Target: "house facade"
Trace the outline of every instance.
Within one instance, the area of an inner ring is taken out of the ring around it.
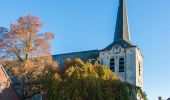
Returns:
[[[0,100],[20,100],[20,99],[16,91],[13,86],[11,81],[8,76],[6,72],[0,64]]]

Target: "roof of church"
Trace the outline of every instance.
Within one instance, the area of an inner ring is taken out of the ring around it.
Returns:
[[[99,55],[100,50],[90,50],[90,51],[76,52],[63,54],[55,55],[53,55],[53,59],[58,62],[58,63],[62,68],[64,65],[64,60],[68,58],[79,58],[83,61],[85,62],[89,60],[87,59],[98,59],[96,58],[100,56]]]
[[[119,5],[117,15],[117,19],[116,23],[114,39],[113,43],[110,44],[110,45],[100,51],[106,50],[110,50],[114,45],[120,45],[125,48],[132,47],[137,47],[131,43],[130,38],[129,30],[128,25],[128,19],[126,5],[126,0],[119,0]],[[85,62],[89,59],[95,59],[100,56],[99,55],[100,50],[93,50],[89,51],[78,52],[63,54],[57,55],[53,55],[54,60],[58,62],[60,66],[63,66],[64,64],[64,60],[68,58],[79,58],[83,60]]]
[[[130,36],[129,32],[128,19],[126,5],[126,0],[119,0],[119,4],[117,16],[116,24],[114,37],[114,41],[124,40],[128,42],[130,42]]]
[[[130,38],[129,27],[128,23],[128,19],[126,5],[126,0],[119,0],[119,5],[117,15],[116,26],[115,28],[114,39],[113,43],[112,43],[108,46],[102,50],[109,50],[115,45],[120,45],[125,48],[132,47],[137,47],[131,43]]]
[[[124,40],[118,40],[120,41],[116,41],[112,43],[108,46],[106,48],[102,49],[102,51],[107,50],[111,50],[112,49],[114,45],[119,45],[124,48],[135,47],[137,46],[135,45],[134,45]]]

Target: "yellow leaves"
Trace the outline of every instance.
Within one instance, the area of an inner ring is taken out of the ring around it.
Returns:
[[[53,77],[55,81],[61,81],[61,78],[59,74],[57,73],[55,73]]]
[[[73,67],[71,67],[65,71],[65,73],[67,77],[71,77],[74,72],[75,72],[75,68]]]
[[[77,58],[76,57],[74,61],[73,59],[75,66],[79,66],[80,67],[84,65],[84,63],[81,59]]]
[[[88,77],[89,78],[100,78],[104,80],[119,80],[119,79],[110,69],[105,66],[98,64],[96,64],[92,65],[92,64],[87,62],[85,63],[79,59],[77,58],[75,59],[68,59],[65,61],[65,65],[64,69],[65,71],[65,75],[68,77],[73,77],[79,79],[84,79]]]
[[[67,59],[65,62],[65,66],[63,70],[61,70],[61,73],[57,73],[53,76],[54,80],[46,82],[48,83],[46,88],[47,92],[47,99],[51,100],[50,98],[52,98],[52,100],[105,100],[105,99],[110,100],[130,100],[132,99],[127,99],[128,91],[130,91],[130,88],[126,87],[123,82],[121,82],[117,76],[107,67],[99,64],[99,63],[92,64],[89,62],[84,63],[84,62],[79,59]],[[49,77],[50,78],[49,76],[47,79],[47,81]],[[53,82],[52,83],[52,84],[49,83]]]
[[[107,80],[119,80],[119,79],[116,74],[111,71],[108,67],[104,66],[103,66],[102,70],[100,67],[99,69],[101,70],[97,71],[100,73],[102,79]]]
[[[81,67],[85,64],[84,63],[81,59],[78,58],[74,59],[68,59],[70,58],[67,59],[63,62],[65,62],[65,68],[68,68],[73,66],[76,67],[76,66]]]

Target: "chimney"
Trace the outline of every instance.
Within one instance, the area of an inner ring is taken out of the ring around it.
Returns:
[[[158,100],[162,100],[162,99],[161,95],[159,98],[158,96]]]

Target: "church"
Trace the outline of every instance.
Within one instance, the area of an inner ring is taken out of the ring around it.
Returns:
[[[101,63],[102,64],[108,66],[113,72],[117,74],[122,81],[127,82],[134,85],[140,87],[143,91],[143,56],[141,51],[139,47],[131,42],[128,22],[128,18],[126,4],[126,0],[119,0],[119,4],[117,13],[117,17],[114,35],[114,38],[111,44],[100,50],[94,50],[78,52],[62,54],[57,55],[53,55],[53,59],[58,63],[60,67],[64,67],[64,60],[68,58],[79,58],[85,62],[89,60],[90,59],[100,59]],[[15,88],[14,89],[14,84],[18,84],[16,79],[12,79],[5,71],[1,65],[0,67],[0,78],[1,76],[0,85],[0,100],[9,100],[13,97],[13,100],[20,100],[20,98]],[[40,94],[39,96],[39,94],[32,98],[41,98],[42,100],[42,95]],[[140,95],[137,94],[137,100],[143,100]],[[5,92],[1,93],[3,89]]]
[[[65,54],[53,55],[54,60],[62,67],[64,64],[64,60],[68,58],[79,58],[85,62],[89,59],[100,59],[100,60],[102,64],[107,66],[120,77],[121,80],[129,83],[139,87],[143,90],[143,56],[141,51],[139,47],[138,46],[133,44],[130,39],[130,35],[128,21],[127,11],[126,4],[126,0],[119,0],[119,4],[118,8],[116,24],[114,36],[114,39],[112,43],[101,50],[94,50],[79,52],[69,53]]]

